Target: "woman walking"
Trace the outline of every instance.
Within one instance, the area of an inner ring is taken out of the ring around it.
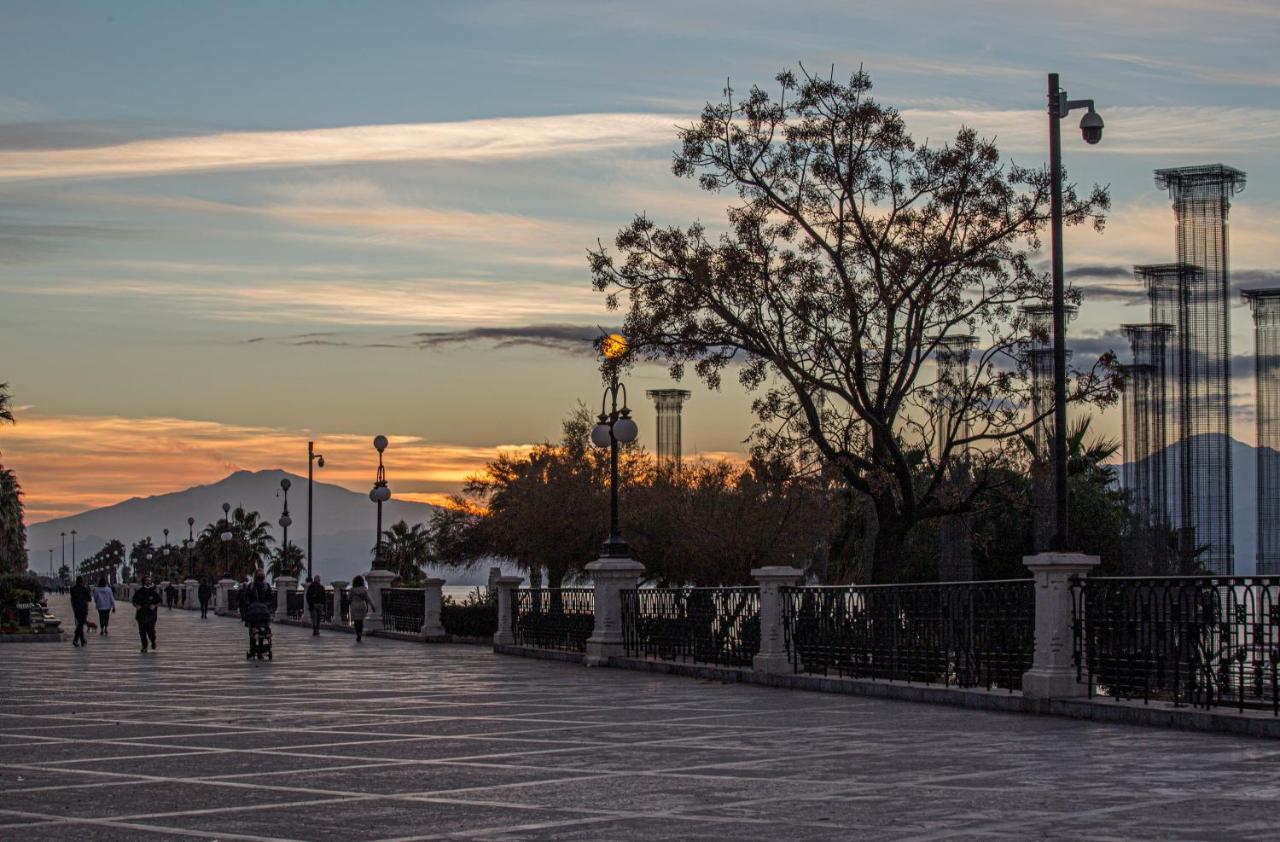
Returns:
[[[358,575],[354,579],[349,593],[350,599],[349,613],[356,635],[357,643],[362,642],[365,618],[373,611],[373,605],[363,577]]]
[[[93,594],[93,600],[97,609],[99,618],[99,635],[108,635],[108,627],[111,614],[115,611],[116,605],[112,589],[108,586],[106,577],[104,576],[99,579]]]

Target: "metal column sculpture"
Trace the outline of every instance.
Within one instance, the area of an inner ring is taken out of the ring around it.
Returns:
[[[645,395],[655,402],[657,420],[656,431],[656,449],[659,468],[671,471],[679,469],[682,457],[682,407],[684,402],[689,399],[691,393],[687,390],[673,389],[647,390]]]
[[[1230,440],[1231,390],[1229,317],[1228,300],[1230,287],[1227,220],[1231,197],[1245,187],[1245,174],[1233,168],[1218,164],[1156,170],[1156,185],[1168,190],[1175,211],[1177,262],[1197,267],[1202,271],[1189,280],[1185,297],[1185,332],[1180,332],[1182,356],[1182,390],[1180,410],[1183,416],[1182,454],[1183,504],[1180,552],[1193,557],[1211,573],[1231,576],[1234,567]]]
[[[967,494],[970,477],[967,445],[961,443],[970,436],[969,412],[966,399],[969,385],[969,359],[977,337],[970,335],[945,336],[937,340],[936,361],[938,372],[939,431],[937,436],[940,461],[945,455],[951,460],[945,471],[945,482],[948,487],[948,496],[961,497]],[[964,515],[954,514],[942,518],[939,529],[939,581],[969,581],[973,580],[972,545],[969,525]]]
[[[1133,548],[1135,555],[1129,573],[1149,575],[1167,572],[1168,496],[1165,454],[1167,441],[1165,397],[1167,390],[1165,371],[1167,341],[1173,327],[1165,324],[1131,324],[1121,325],[1131,344],[1133,363],[1124,369],[1124,485],[1130,496],[1131,511],[1130,534],[1136,539]]]
[[[1256,446],[1257,530],[1256,575],[1280,575],[1280,288],[1244,291],[1244,295],[1253,312],[1255,331]]]

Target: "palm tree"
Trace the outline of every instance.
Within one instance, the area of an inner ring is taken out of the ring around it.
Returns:
[[[275,540],[266,521],[262,520],[258,512],[251,512],[238,507],[232,511],[232,531],[236,534],[233,543],[253,564],[253,568],[263,568],[271,556],[271,546]]]
[[[22,500],[22,490],[15,473],[0,466],[0,572],[21,572],[27,569],[27,561],[25,539],[24,508]]]
[[[290,541],[286,546],[279,547],[271,553],[268,573],[275,579],[283,576],[296,577],[300,575],[305,557],[303,552],[299,546]]]
[[[431,543],[428,531],[421,523],[415,524],[411,527],[402,519],[383,532],[383,545],[384,559],[390,569],[396,572],[397,578],[403,582],[418,582],[423,576],[424,568],[432,561]]]

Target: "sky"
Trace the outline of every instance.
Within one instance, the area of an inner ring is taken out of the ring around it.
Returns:
[[[5,3],[0,5],[0,379],[12,388],[20,423],[0,430],[0,452],[23,482],[30,521],[217,480],[235,468],[305,470],[308,438],[327,453],[321,478],[361,490],[374,478],[373,434],[388,434],[387,475],[396,497],[437,502],[500,450],[553,439],[575,403],[597,404],[601,386],[588,338],[618,321],[591,287],[585,253],[643,211],[661,223],[720,220],[729,201],[669,173],[676,133],[725,87],[769,86],[782,68],[869,70],[879,99],[900,109],[915,137],[940,142],[971,125],[1020,165],[1043,166],[1045,72],[1058,71],[1072,98],[1095,98],[1108,127],[1102,145],[1083,145],[1070,117],[1064,128],[1066,166],[1072,179],[1109,185],[1114,208],[1104,234],[1074,229],[1065,239],[1068,270],[1087,298],[1072,333],[1081,346],[1124,348],[1117,325],[1148,318],[1131,265],[1173,260],[1173,212],[1150,174],[1157,167],[1223,162],[1249,173],[1231,212],[1232,269],[1238,286],[1280,284],[1280,7],[1273,2],[859,2],[521,2]],[[750,397],[732,381],[716,394],[687,377],[684,448],[715,457],[740,454],[751,426]],[[1248,309],[1233,301],[1235,437],[1252,442],[1252,333]],[[673,385],[657,365],[629,376],[643,441],[652,449],[653,414],[642,390]],[[1100,426],[1118,434],[1118,412],[1107,413]]]

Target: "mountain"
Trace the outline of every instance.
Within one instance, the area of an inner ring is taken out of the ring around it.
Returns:
[[[82,560],[100,549],[109,540],[116,537],[128,545],[149,535],[158,546],[163,543],[163,528],[170,528],[169,542],[178,546],[188,533],[187,517],[195,517],[195,532],[222,517],[222,503],[259,512],[271,527],[278,543],[281,537],[278,522],[282,501],[277,495],[282,477],[291,479],[290,512],[293,519],[289,540],[306,550],[307,479],[277,469],[254,472],[238,471],[215,483],[144,498],[134,498],[109,506],[28,526],[31,567],[37,572],[47,572],[49,547],[54,549],[54,568],[61,562],[61,533],[77,530],[76,557]],[[375,507],[366,494],[353,492],[334,484],[314,483],[314,570],[326,581],[336,578],[348,580],[369,568],[376,527]],[[392,499],[383,506],[383,528],[402,519],[411,524],[430,521],[436,506]],[[486,571],[432,571],[456,585],[483,583]],[[68,533],[67,562],[71,562],[71,541]]]
[[[1230,443],[1230,452],[1232,464],[1232,500],[1233,534],[1235,562],[1234,571],[1236,575],[1252,575],[1256,568],[1257,527],[1256,484],[1258,448],[1231,438]],[[1165,448],[1164,453],[1179,454],[1182,448],[1182,442],[1176,442]]]

